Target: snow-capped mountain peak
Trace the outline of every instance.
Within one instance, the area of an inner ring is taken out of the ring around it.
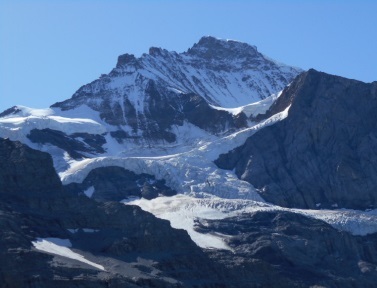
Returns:
[[[277,62],[259,53],[256,47],[233,40],[224,40],[206,36],[186,52],[178,53],[155,47],[138,58],[130,54],[119,55],[117,65],[111,72],[82,87],[69,99],[42,110],[17,105],[0,114],[0,197],[5,200],[0,211],[3,216],[6,237],[0,238],[0,253],[5,256],[6,277],[11,285],[28,286],[14,280],[28,270],[39,285],[46,279],[28,268],[35,264],[48,263],[47,273],[71,285],[72,279],[84,280],[80,275],[88,275],[92,282],[80,282],[75,286],[95,284],[130,286],[186,287],[230,286],[234,287],[271,286],[270,278],[286,287],[352,286],[372,288],[377,278],[376,236],[377,228],[376,164],[377,160],[376,99],[377,83],[367,84],[310,70],[295,77],[301,70]],[[202,269],[199,279],[186,272],[215,259],[214,271]],[[139,207],[169,221],[172,227],[186,230],[188,234],[171,228],[167,223],[141,211]],[[169,269],[167,286],[161,280],[161,269]],[[23,144],[51,154],[54,167],[49,155],[30,149]],[[15,266],[20,266],[11,279],[9,273]],[[123,275],[125,282],[117,282],[115,275]],[[209,282],[206,275],[214,275],[215,282]],[[132,276],[137,285],[128,285]],[[128,263],[136,257],[139,263]],[[21,266],[28,259],[28,266]]]
[[[187,51],[187,55],[193,55],[202,57],[206,59],[227,60],[258,57],[261,54],[257,52],[257,47],[249,44],[233,40],[220,39],[210,36],[205,36],[200,39],[198,43],[194,44],[192,48]]]
[[[175,126],[181,126],[188,122],[212,134],[224,133],[230,129],[237,129],[247,126],[247,115],[237,115],[213,107],[228,108],[235,108],[259,101],[282,90],[301,70],[283,64],[279,64],[265,57],[253,46],[232,40],[222,40],[207,36],[202,38],[186,52],[180,53],[168,51],[161,48],[151,47],[148,54],[144,54],[138,58],[130,54],[124,54],[119,57],[115,68],[108,74],[80,88],[70,99],[51,106],[65,111],[75,109],[84,105],[98,112],[100,118],[105,122],[113,126],[124,138],[156,140],[161,140],[172,142],[176,142],[176,135],[173,131]]]

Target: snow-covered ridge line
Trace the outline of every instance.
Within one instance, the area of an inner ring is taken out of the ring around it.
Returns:
[[[69,135],[69,134],[78,133],[101,134],[106,132],[106,128],[101,124],[96,121],[89,118],[84,118],[70,117],[71,115],[64,116],[60,115],[58,110],[48,108],[46,109],[35,109],[23,106],[17,106],[16,108],[18,112],[0,118],[0,137],[7,138],[13,141],[20,141],[24,143],[29,144],[26,137],[33,129],[47,129],[57,130]]]
[[[259,101],[281,90],[303,70],[283,64],[269,58],[258,52],[256,47],[239,41],[218,39],[208,36],[202,38],[187,51],[182,53],[170,52],[164,49],[152,47],[148,54],[144,54],[137,59],[134,55],[126,54],[119,56],[116,67],[107,75],[103,74],[100,78],[80,88],[71,99],[56,104],[58,106],[71,107],[81,105],[87,101],[92,106],[102,106],[100,102],[110,95],[105,104],[113,105],[117,101],[122,108],[124,98],[128,99],[135,110],[141,113],[145,110],[145,92],[150,82],[154,83],[178,94],[187,93],[194,93],[203,97],[208,103],[218,107],[227,108],[235,108]]]

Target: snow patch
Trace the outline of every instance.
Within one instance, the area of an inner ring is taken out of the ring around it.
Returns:
[[[134,201],[140,200],[142,198],[135,196],[129,196],[129,197],[120,201],[120,203],[127,204]]]
[[[101,270],[105,271],[105,268],[101,265],[100,265],[88,260],[83,256],[71,250],[70,247],[72,247],[71,241],[67,239],[53,238],[38,238],[34,241],[32,241],[33,246],[38,250],[42,251],[46,253],[49,253],[61,256],[82,262]]]
[[[20,105],[17,105],[16,108],[18,111],[18,112],[14,114],[8,115],[5,117],[15,117],[19,116],[23,117],[34,116],[40,116],[38,117],[48,116],[54,114],[54,113],[53,109],[49,108],[44,108],[40,109],[28,107]]]
[[[93,233],[101,231],[99,229],[85,228],[76,228],[74,229],[67,229],[70,233],[74,234],[79,232],[81,230],[85,233]]]
[[[281,91],[276,94],[272,94],[272,95],[260,101],[234,108],[227,108],[210,105],[213,109],[219,110],[222,111],[226,111],[231,114],[233,115],[237,115],[243,112],[248,117],[252,116],[254,117],[260,114],[263,114],[267,112],[267,111],[278,97],[281,95],[282,91]]]
[[[224,241],[224,236],[220,236],[216,234],[203,234],[194,230],[195,222],[195,218],[216,219],[221,219],[227,216],[219,210],[207,206],[195,205],[197,199],[184,195],[177,195],[174,197],[159,197],[151,200],[141,199],[128,202],[125,204],[132,205],[136,205],[162,219],[169,220],[173,228],[186,230],[194,242],[200,247],[210,249],[221,249],[232,250]]]
[[[90,187],[83,192],[88,198],[91,198],[93,194],[95,191],[95,190],[94,186],[92,186]]]
[[[83,227],[83,231],[86,233],[95,233],[101,231],[98,229],[84,228]]]

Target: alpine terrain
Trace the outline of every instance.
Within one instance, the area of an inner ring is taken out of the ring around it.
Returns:
[[[375,287],[377,280],[377,107],[377,82],[367,83],[331,75],[311,69],[306,71],[277,62],[260,53],[256,47],[245,43],[206,36],[182,54],[153,47],[139,58],[129,54],[120,55],[114,69],[78,89],[71,98],[42,109],[14,105],[0,114],[0,287]]]

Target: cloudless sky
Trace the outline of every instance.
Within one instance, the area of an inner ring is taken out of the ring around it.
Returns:
[[[368,82],[377,81],[377,1],[362,1],[288,0],[284,1],[272,0],[257,1],[223,0],[177,0],[173,1],[143,0],[126,1],[116,0],[0,0],[0,111],[15,105],[43,108],[71,97],[79,87],[96,79],[103,73],[108,73],[114,67],[120,54],[131,53],[140,56],[154,46],[181,52],[185,51],[205,35],[237,40],[257,46],[260,52],[281,62],[306,69],[312,68],[329,73]]]

